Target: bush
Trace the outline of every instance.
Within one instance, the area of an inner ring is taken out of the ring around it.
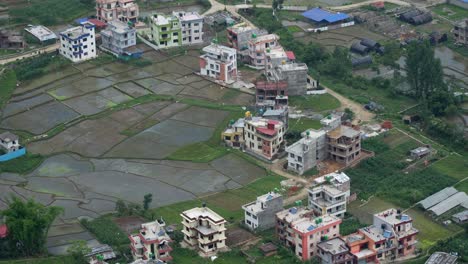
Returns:
[[[101,243],[108,244],[112,246],[117,246],[125,244],[129,244],[130,242],[127,236],[112,220],[111,216],[102,216],[91,221],[84,220],[80,223],[85,227],[92,233],[93,233],[96,237]]]

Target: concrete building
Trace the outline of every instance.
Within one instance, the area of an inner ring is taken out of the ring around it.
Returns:
[[[457,43],[459,43],[464,45],[468,45],[468,19],[464,19],[464,20],[457,22],[454,27],[453,32],[456,44]]]
[[[344,240],[340,236],[326,241],[321,242],[317,245],[318,249],[318,256],[321,260],[321,264],[353,264],[354,260],[353,255],[349,253],[349,249]]]
[[[127,24],[120,21],[110,21],[106,30],[101,31],[102,46],[101,47],[117,55],[130,55],[134,53],[128,49],[136,45],[136,29],[132,27]]]
[[[339,237],[339,227],[342,221],[342,220],[333,216],[325,215],[326,216],[314,217],[313,211],[294,207],[278,212],[276,215],[277,222],[276,227],[276,231],[280,241],[286,247],[291,248],[297,257],[303,261],[306,261],[313,257],[318,255],[318,249],[317,245],[321,242],[334,238]]]
[[[139,7],[135,0],[96,0],[96,17],[101,21],[107,22],[115,20],[126,22],[130,21],[134,23],[136,22],[139,15]]]
[[[335,129],[327,132],[328,156],[331,160],[348,165],[350,164],[359,158],[361,151],[361,143],[360,132],[350,127],[346,126],[340,126]]]
[[[274,192],[271,192],[264,195],[257,197],[256,201],[243,205],[242,208],[244,210],[245,214],[244,224],[252,231],[257,230],[265,230],[271,228],[275,226],[275,216],[277,212],[283,210],[283,199],[282,195]]]
[[[129,238],[131,242],[130,246],[133,258],[136,260],[140,259],[147,260],[160,260],[166,262],[172,260],[170,253],[173,250],[170,246],[171,239],[164,229],[165,225],[164,221],[155,221],[142,224],[139,233],[134,235],[130,235]]]
[[[91,59],[96,57],[96,49],[95,30],[94,25],[88,22],[83,22],[80,26],[71,28],[64,31],[60,33],[60,37],[61,43],[59,51],[61,55],[69,59],[73,62],[79,62]]]
[[[272,120],[275,120],[280,121],[285,125],[286,129],[288,128],[288,124],[289,114],[288,107],[284,106],[285,107],[279,107],[275,109],[267,109],[262,115],[262,117]]]
[[[203,17],[196,12],[173,11],[173,15],[178,18],[181,24],[182,36],[182,40],[181,45],[187,45],[203,43]]]
[[[150,18],[150,22],[151,38],[155,45],[160,49],[181,46],[182,42],[182,29],[181,24],[179,20],[176,16],[172,15],[166,16],[163,14],[153,14]]]
[[[288,86],[287,82],[283,81],[277,82],[257,81],[255,85],[256,99],[256,106],[263,109],[274,109],[283,108],[288,105]]]
[[[323,160],[327,157],[326,144],[326,132],[322,130],[309,130],[305,132],[305,136],[298,141],[294,143],[286,148],[288,164],[288,170],[292,171],[300,175],[309,170],[317,165],[317,163]]]
[[[40,25],[29,25],[24,29],[38,39],[41,43],[48,42],[55,42],[57,38],[57,35],[47,27]]]
[[[0,150],[2,150],[7,153],[8,153],[16,151],[21,147],[19,143],[19,137],[16,135],[9,132],[5,132],[1,134],[0,135]]]
[[[212,43],[212,44],[203,48],[204,54],[200,56],[199,65],[200,63],[200,74],[206,76],[220,80],[227,83],[231,83],[235,81],[237,77],[237,63],[236,50],[228,47]]]
[[[305,95],[309,87],[308,74],[308,66],[304,63],[286,63],[277,66],[272,70],[267,73],[271,75],[267,77],[270,82],[278,82],[285,81],[288,85],[288,95]]]
[[[4,29],[0,29],[0,48],[3,49],[21,49],[25,48],[26,42],[25,43],[24,38],[20,33],[13,31]]]
[[[227,146],[235,148],[241,148],[244,146],[245,142],[244,133],[245,121],[244,117],[237,120],[238,121],[231,120],[228,126],[224,131],[221,136],[222,140],[224,141]]]
[[[227,28],[227,32],[228,44],[231,48],[237,49],[235,50],[240,51],[248,50],[248,42],[255,36],[259,37],[260,36],[267,35],[268,33],[266,30],[254,28],[249,26],[247,26],[243,23]]]
[[[269,48],[265,50],[265,74],[267,78],[272,76],[274,70],[279,66],[290,62],[287,54],[283,47],[279,46],[273,48]]]
[[[225,226],[226,220],[210,209],[204,206],[200,208],[198,207],[185,211],[181,214],[184,238],[180,246],[197,250],[202,257],[207,257],[215,255],[219,251],[223,251],[227,250],[226,243]]]
[[[343,218],[347,209],[347,204],[350,193],[350,178],[343,172],[339,173],[331,173],[315,179],[313,187],[308,190],[309,193],[308,202],[309,209],[314,210],[315,213],[319,215],[324,215],[329,214],[338,217]]]
[[[279,41],[278,43],[279,37],[275,34],[271,34],[259,36],[253,34],[251,39],[248,42],[248,47],[250,59],[250,65],[258,69],[265,69],[265,58],[266,60],[265,51],[268,49],[272,49],[280,46]]]
[[[357,233],[347,237],[347,245],[351,248],[351,252],[355,257],[356,261],[371,261],[376,262],[395,259],[396,258],[406,257],[411,254],[414,254],[415,246],[417,242],[416,237],[419,231],[412,226],[412,220],[410,216],[402,213],[398,210],[394,209],[389,209],[373,215],[373,225],[371,226],[359,229]]]
[[[277,155],[283,151],[284,135],[286,131],[284,123],[280,121],[267,119],[259,117],[251,117],[249,112],[245,120],[244,134],[245,142],[245,149],[250,152],[262,158],[269,160],[275,159]]]

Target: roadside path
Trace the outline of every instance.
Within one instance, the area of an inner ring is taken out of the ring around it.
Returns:
[[[330,94],[339,100],[341,104],[340,110],[345,110],[343,109],[347,108],[351,109],[354,112],[355,116],[355,120],[353,121],[367,122],[371,121],[375,116],[375,114],[367,110],[360,104],[348,98],[347,98],[340,94],[327,87],[322,84],[322,85],[327,91]]]
[[[369,5],[374,3],[381,2],[383,1],[381,0],[368,0],[370,1],[366,1],[354,4],[351,4],[343,6],[329,7],[330,10],[339,11],[343,10],[347,10],[357,8],[363,6]],[[382,0],[385,2],[386,2],[402,6],[411,6],[411,4],[405,1],[397,0]]]
[[[42,53],[49,53],[54,52],[60,47],[60,43],[55,43],[55,44],[42,48],[36,49],[23,54],[19,54],[18,56],[13,56],[3,59],[0,60],[0,65],[3,65],[8,63],[13,62],[17,60],[21,60],[27,58],[35,56]]]

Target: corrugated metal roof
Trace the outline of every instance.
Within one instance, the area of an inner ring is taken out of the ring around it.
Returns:
[[[452,217],[455,218],[459,219],[461,221],[467,221],[468,219],[468,210],[466,210],[464,211],[453,215]]]
[[[432,207],[429,210],[438,216],[441,215],[451,209],[463,203],[464,203],[468,202],[468,197],[465,192],[458,192],[443,201]]]
[[[457,259],[457,256],[454,256],[445,252],[436,252],[431,255],[431,257],[424,263],[427,264],[455,264]]]
[[[302,13],[303,16],[307,18],[316,22],[320,22],[325,21],[329,23],[332,23],[340,21],[349,18],[349,15],[348,15],[344,13],[332,13],[328,11],[324,10],[320,8],[315,8],[313,9],[312,9]]]
[[[448,187],[430,196],[419,202],[425,210],[439,203],[458,192],[455,188],[451,187]]]

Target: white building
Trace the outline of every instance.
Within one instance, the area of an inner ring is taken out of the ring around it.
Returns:
[[[163,221],[155,221],[142,224],[139,233],[134,235],[130,235],[129,238],[131,242],[130,247],[132,255],[135,260],[141,259],[146,260],[154,259],[152,260],[160,260],[166,262],[172,260],[170,253],[172,249],[169,244],[172,240],[166,232],[164,228],[165,224]]]
[[[220,80],[227,83],[231,83],[235,81],[237,76],[237,64],[236,51],[235,49],[213,43],[210,45],[203,48],[204,54],[200,56],[200,74],[206,76]]]
[[[101,47],[117,55],[130,54],[129,49],[127,49],[136,45],[136,29],[123,22],[115,20],[108,23],[108,26],[106,30],[101,31],[102,46]]]
[[[198,251],[200,256],[205,257],[213,256],[219,251],[224,251],[228,249],[226,245],[225,224],[226,223],[225,219],[210,209],[204,206],[200,208],[198,207],[185,211],[181,214],[183,227],[182,232],[184,236],[181,246],[193,249]]]
[[[19,141],[19,137],[16,135],[9,132],[5,132],[1,134],[0,135],[0,148],[7,152],[7,153],[15,151],[19,149],[20,147]]]
[[[301,175],[305,172],[315,167],[317,163],[323,160],[327,157],[326,144],[326,132],[322,130],[312,130],[312,129],[305,132],[305,136],[298,141],[291,145],[286,148],[288,164],[288,170],[292,171]]]
[[[245,216],[244,223],[249,229],[254,230],[263,230],[271,228],[275,226],[275,216],[277,212],[283,210],[283,199],[281,194],[273,192],[271,192],[258,197],[255,201],[242,206]]]
[[[341,172],[342,173],[331,173],[318,178],[314,180],[314,186],[308,190],[309,194],[309,208],[319,214],[323,215],[327,215],[327,214],[343,218],[346,211],[348,199],[350,195],[350,178],[345,173]]]
[[[91,59],[96,57],[96,48],[95,31],[95,27],[92,23],[88,22],[84,22],[79,26],[70,28],[60,33],[60,40],[61,42],[59,51],[61,55],[69,59],[74,62],[79,62]]]
[[[203,43],[203,17],[196,12],[190,12],[176,11],[172,14],[180,19],[182,34],[182,45],[186,45]]]
[[[56,34],[46,27],[41,25],[27,25],[29,26],[25,27],[25,31],[29,32],[31,34],[35,37],[41,42],[50,41],[48,40],[53,40],[57,39],[57,38]]]
[[[271,160],[275,158],[277,154],[281,152],[283,147],[285,130],[286,130],[284,123],[280,121],[274,120],[258,117],[253,117],[247,116],[245,120],[244,132],[245,144],[245,149],[255,154],[268,160]]]

